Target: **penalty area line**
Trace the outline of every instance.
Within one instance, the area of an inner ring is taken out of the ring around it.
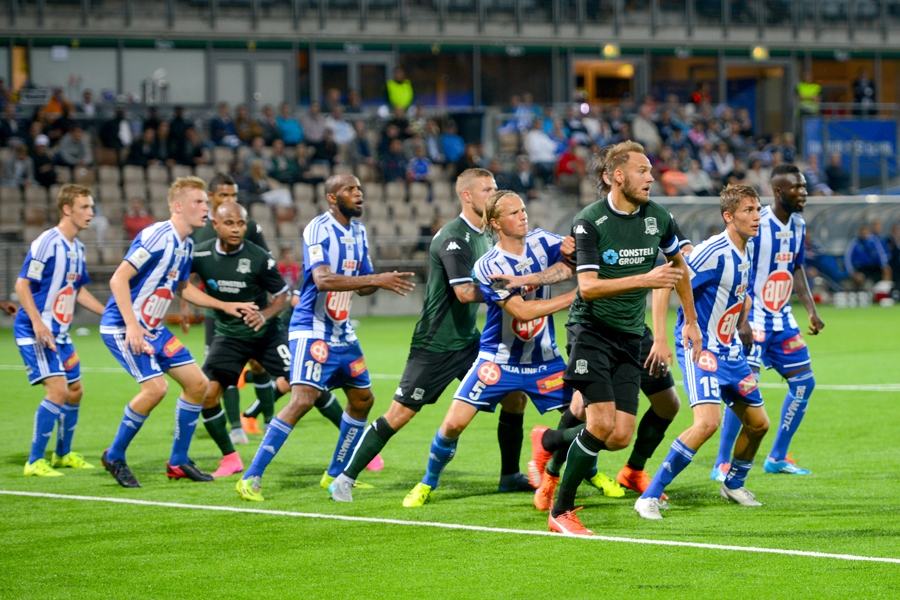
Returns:
[[[88,502],[101,502],[142,506],[277,516],[312,519],[344,521],[403,526],[422,527],[501,534],[564,537],[559,534],[547,531],[527,530],[423,521],[411,521],[383,518],[296,512],[290,511],[208,505],[200,505],[118,498],[59,494],[4,490],[0,490],[0,495]],[[676,547],[684,547],[735,552],[747,552],[852,561],[900,564],[900,558],[888,558],[794,550],[662,540],[656,540],[595,535],[593,536],[571,536],[579,540]]]

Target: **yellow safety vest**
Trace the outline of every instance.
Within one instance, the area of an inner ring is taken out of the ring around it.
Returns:
[[[800,109],[804,112],[810,114],[815,114],[819,112],[819,104],[816,99],[821,92],[821,85],[813,82],[799,82],[797,85],[797,91],[799,98]]]
[[[393,106],[405,109],[409,107],[412,103],[414,95],[412,84],[408,78],[402,82],[398,82],[391,78],[386,84],[389,103]]]

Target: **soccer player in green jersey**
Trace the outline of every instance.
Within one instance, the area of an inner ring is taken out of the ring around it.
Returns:
[[[689,283],[670,212],[649,199],[651,165],[640,144],[627,141],[614,146],[607,155],[606,170],[611,187],[609,196],[589,205],[576,216],[573,230],[576,243],[577,274],[579,290],[571,309],[568,325],[568,366],[563,379],[583,394],[587,423],[570,448],[556,500],[548,520],[549,529],[568,535],[591,535],[576,516],[575,498],[579,484],[592,467],[600,450],[618,450],[629,445],[634,430],[642,365],[640,361],[646,302],[646,290],[675,287],[685,312],[684,338],[696,362],[702,342]],[[653,268],[659,249],[666,255],[667,264]]]
[[[456,191],[462,205],[461,215],[444,225],[432,240],[429,251],[430,267],[423,308],[413,335],[407,363],[389,410],[367,427],[349,465],[328,488],[334,500],[351,501],[350,489],[361,471],[382,449],[391,437],[411,420],[426,405],[435,403],[453,379],[462,379],[478,356],[480,336],[476,321],[478,306],[483,300],[479,287],[473,282],[472,268],[476,260],[485,254],[492,245],[490,234],[482,228],[481,221],[486,200],[497,188],[493,175],[488,169],[466,169],[457,179]],[[526,396],[516,391],[502,401],[498,434],[501,450],[501,468],[500,491],[516,491],[533,490],[525,475],[519,472],[519,458],[523,436],[522,425]]]
[[[219,205],[213,215],[213,225],[218,237],[195,246],[191,268],[205,285],[207,294],[222,301],[245,301],[254,303],[260,308],[241,319],[215,310],[215,332],[204,361],[203,370],[209,381],[202,411],[204,425],[224,456],[213,476],[222,477],[243,471],[243,464],[233,445],[226,426],[225,414],[219,402],[224,390],[235,385],[245,364],[253,358],[275,378],[279,393],[286,393],[290,388],[287,378],[290,365],[287,330],[278,315],[286,307],[289,288],[280,274],[275,261],[265,249],[245,239],[248,221],[246,209],[234,202],[226,202]]]

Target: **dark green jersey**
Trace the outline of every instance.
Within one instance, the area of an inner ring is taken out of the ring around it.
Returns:
[[[653,269],[659,249],[669,256],[676,254],[679,248],[674,221],[669,211],[651,200],[629,216],[613,209],[607,197],[586,207],[576,216],[573,227],[573,235],[576,241],[577,272],[596,272],[599,279],[617,279],[647,273]],[[578,293],[570,311],[569,322],[603,326],[638,335],[644,332],[647,291],[642,289],[612,297],[585,302]]]
[[[214,238],[195,246],[191,268],[205,285],[205,292],[216,299],[228,302],[254,302],[261,310],[269,305],[268,294],[277,295],[288,292],[288,286],[280,274],[276,262],[265,249],[251,242],[245,241],[237,251],[227,254],[222,252]],[[256,332],[240,319],[221,311],[214,311],[216,322],[216,335],[245,339],[263,336],[270,330],[267,326]],[[283,325],[280,319],[272,318],[273,325],[281,329]]]
[[[433,352],[447,352],[460,350],[469,346],[481,337],[475,320],[480,303],[462,304],[457,298],[452,286],[473,281],[472,270],[475,262],[489,250],[492,242],[490,234],[480,231],[460,216],[444,225],[431,242],[429,254],[430,270],[426,286],[424,305],[411,342],[411,348],[421,348]]]

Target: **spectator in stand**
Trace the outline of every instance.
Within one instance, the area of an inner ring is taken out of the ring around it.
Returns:
[[[747,175],[748,171],[744,162],[741,158],[734,158],[734,168],[725,178],[724,185],[749,185]]]
[[[39,122],[41,127],[42,134],[51,121],[47,118],[46,114],[46,110],[45,106],[39,106],[34,109],[30,122],[30,123]]]
[[[887,239],[889,251],[889,264],[893,276],[895,289],[900,291],[900,223],[895,223],[891,229],[890,234]]]
[[[431,183],[433,175],[432,168],[432,164],[423,145],[417,145],[414,151],[414,157],[409,160],[407,168],[407,180],[411,182],[420,182]]]
[[[236,116],[234,120],[234,126],[237,132],[238,137],[243,144],[250,144],[254,137],[261,136],[263,132],[260,125],[250,114],[249,109],[246,104],[239,104],[236,110]]]
[[[251,140],[249,152],[245,156],[243,166],[244,175],[249,175],[250,170],[254,161],[261,161],[264,171],[271,172],[272,165],[270,159],[266,156],[265,147],[265,139],[261,136],[256,136]]]
[[[113,118],[103,123],[99,130],[98,136],[102,147],[111,151],[110,156],[105,162],[108,164],[113,161],[117,165],[120,161],[123,148],[130,148],[134,140],[130,122],[125,116],[125,111],[123,106],[117,106],[115,110],[115,114]]]
[[[89,88],[83,91],[81,103],[77,107],[77,112],[78,112],[91,119],[95,117],[97,112],[97,106],[93,98],[93,92]]]
[[[268,175],[272,178],[279,182],[287,185],[291,185],[299,181],[299,166],[296,160],[290,158],[285,152],[285,145],[283,140],[276,138],[272,144],[272,153]]]
[[[62,116],[65,111],[72,112],[72,104],[65,98],[61,87],[54,87],[50,98],[44,108],[45,117],[50,123]]]
[[[194,124],[184,118],[184,110],[182,106],[174,106],[174,115],[172,119],[169,123],[169,134],[171,141],[172,154],[176,157],[181,156],[184,151],[183,147],[186,141],[186,129]]]
[[[667,196],[688,196],[693,194],[689,184],[688,176],[685,172],[681,171],[677,158],[671,157],[664,165],[664,171],[661,168],[660,181]]]
[[[881,240],[872,235],[870,227],[866,224],[861,224],[857,236],[851,240],[844,253],[844,266],[858,290],[862,289],[867,280],[875,282],[883,280],[892,281],[892,275],[888,257]]]
[[[836,292],[844,291],[840,282],[850,277],[847,272],[841,269],[838,263],[837,257],[827,254],[824,248],[814,238],[812,229],[808,225],[804,239],[804,266],[810,280],[821,276],[831,291]]]
[[[25,142],[29,148],[33,149],[35,142],[39,136],[48,137],[43,133],[44,127],[40,121],[32,121],[29,126],[29,130]],[[49,136],[48,139],[48,145],[49,143]]]
[[[808,70],[803,73],[803,77],[796,87],[796,95],[798,102],[798,109],[801,116],[813,116],[819,113],[821,97],[821,86],[813,80],[813,73]]]
[[[310,104],[308,113],[301,118],[301,123],[304,136],[304,140],[307,145],[313,145],[322,142],[325,138],[325,133],[327,129],[327,118],[322,114],[320,105],[317,101]]]
[[[57,160],[58,164],[70,167],[92,167],[94,160],[89,138],[83,131],[82,127],[76,124],[60,141],[57,148]]]
[[[298,284],[302,279],[302,267],[294,257],[291,247],[283,247],[280,252],[278,263],[278,269],[290,289],[296,289]]]
[[[821,169],[819,165],[819,156],[815,154],[810,154],[807,158],[807,164],[806,168],[803,172],[811,195],[818,196],[828,196],[833,195],[832,189],[828,186],[825,173]]]
[[[873,238],[880,243],[886,255],[890,258],[890,247],[888,238],[883,235],[883,229],[882,222],[878,220],[873,221],[871,226]]]
[[[735,159],[733,154],[730,150],[727,142],[721,141],[712,156],[713,161],[718,178],[724,182],[729,174],[735,169]]]
[[[410,123],[404,110],[398,108],[394,108],[391,119],[385,123],[385,129],[391,126],[396,126],[398,130],[398,136],[402,142],[412,136],[412,132],[410,128]]]
[[[359,92],[356,90],[352,89],[347,92],[347,96],[345,106],[345,111],[349,114],[360,114],[365,111]]]
[[[0,77],[0,110],[5,109],[5,106],[11,102],[11,94],[9,89],[6,85],[5,79]]]
[[[279,126],[275,114],[274,109],[271,105],[267,104],[262,108],[262,115],[258,122],[262,136],[265,141],[266,146],[271,146],[273,141],[279,136]]]
[[[326,129],[324,139],[320,142],[313,145],[314,152],[310,160],[315,163],[327,164],[331,168],[337,163],[341,162],[340,149],[334,138],[334,133],[330,129]]]
[[[553,174],[555,169],[557,157],[556,158],[557,143],[544,132],[544,120],[540,117],[533,119],[532,128],[525,136],[523,144],[526,153],[535,170],[535,174],[545,185],[553,182]]]
[[[456,162],[456,173],[461,173],[466,170],[472,168],[481,168],[485,167],[484,160],[481,155],[480,147],[478,144],[471,143],[466,144],[463,156]]]
[[[35,180],[42,186],[48,188],[58,182],[58,178],[54,168],[54,163],[53,159],[49,154],[49,147],[50,143],[49,138],[45,135],[41,134],[36,137],[32,150],[31,156],[34,166]]]
[[[328,114],[332,113],[335,107],[341,105],[342,94],[340,90],[336,88],[329,88],[326,92],[324,103],[324,112]]]
[[[570,139],[574,139],[579,144],[585,145],[589,144],[591,137],[583,121],[582,115],[578,106],[574,104],[567,106],[564,122],[565,126],[568,130]]]
[[[432,163],[441,165],[446,162],[441,146],[441,134],[440,129],[437,123],[434,119],[427,119],[425,130],[423,137],[423,141],[427,150],[427,154]]]
[[[404,111],[413,103],[414,95],[413,87],[411,82],[406,76],[403,68],[397,67],[394,71],[394,75],[392,79],[388,81],[385,86],[385,95],[388,103],[392,109],[397,109]]]
[[[142,130],[150,129],[157,130],[161,121],[159,117],[158,111],[158,107],[149,107],[148,115],[143,121]]]
[[[342,148],[348,146],[354,139],[356,134],[353,126],[346,118],[344,114],[344,107],[339,104],[332,108],[331,114],[326,119],[328,129],[332,130],[334,141]]]
[[[445,159],[446,163],[454,164],[459,161],[465,150],[465,142],[458,132],[455,121],[448,121],[444,130],[440,137],[441,143],[441,149]]]
[[[6,160],[3,165],[2,180],[2,185],[7,186],[15,186],[24,190],[25,188],[38,185],[35,176],[34,161],[28,153],[28,148],[23,144],[16,147],[15,154]]]
[[[855,105],[853,111],[853,115],[868,116],[873,116],[878,113],[875,107],[876,97],[876,91],[874,82],[870,78],[868,68],[862,67],[859,71],[858,77],[853,83],[853,101]]]
[[[535,185],[530,162],[526,155],[520,155],[516,158],[515,165],[515,172],[506,174],[503,178],[508,189],[514,192],[524,200],[529,201],[536,199],[538,195]]]
[[[156,146],[157,150],[157,159],[163,164],[169,168],[175,166],[176,162],[175,155],[176,157],[175,143],[171,136],[171,129],[170,124],[164,120],[159,122],[156,132],[157,140]]]
[[[386,183],[398,181],[405,181],[407,165],[402,150],[402,142],[398,139],[394,139],[382,157],[381,162],[382,179]]]
[[[701,163],[695,159],[690,162],[689,170],[687,173],[687,185],[692,195],[702,197],[711,196],[715,194],[715,188],[712,180],[708,172],[701,168]]]
[[[146,168],[148,166],[158,164],[159,160],[158,143],[156,137],[156,131],[153,129],[145,129],[140,138],[133,143],[129,151],[126,164],[138,166]]]
[[[710,87],[708,82],[700,82],[696,84],[695,89],[691,96],[691,101],[696,107],[704,104],[711,104],[712,98],[710,91]]]
[[[70,107],[64,106],[62,110],[62,114],[45,128],[46,135],[50,138],[52,147],[59,142],[63,136],[70,132],[74,124],[70,117]]]
[[[377,163],[376,159],[368,139],[366,125],[365,121],[359,120],[353,123],[354,131],[354,140],[347,146],[346,150],[347,164],[352,167],[355,168],[361,165],[366,165],[370,167],[375,167]]]
[[[573,191],[578,191],[581,180],[586,176],[586,166],[583,159],[577,155],[576,150],[578,146],[578,142],[574,139],[570,139],[566,149],[560,156],[556,164],[554,175],[557,184],[560,188]]]
[[[124,215],[123,220],[124,227],[129,240],[133,240],[144,229],[155,222],[154,218],[147,210],[146,205],[143,199],[136,197],[131,200],[130,210]]]
[[[682,129],[678,127],[673,127],[670,135],[666,138],[665,145],[673,149],[677,154],[681,149],[686,149],[692,158],[694,155],[694,149],[692,145]]]
[[[210,160],[205,147],[201,140],[194,126],[190,126],[185,129],[185,139],[176,158],[176,162],[179,164],[193,167],[200,164],[209,164]]]
[[[841,195],[847,195],[851,193],[851,182],[849,174],[842,168],[842,158],[840,153],[835,152],[830,155],[829,165],[825,171],[825,176],[828,187],[836,194]]]
[[[773,197],[773,192],[770,181],[772,172],[763,165],[761,158],[752,158],[746,178],[749,185],[755,189],[761,197]]]
[[[662,139],[660,136],[659,130],[652,119],[652,106],[648,104],[643,104],[638,108],[638,113],[632,121],[631,124],[633,139],[644,146],[646,154],[653,156],[658,155],[662,145]]]
[[[292,147],[303,142],[303,130],[299,121],[294,117],[291,105],[285,102],[281,104],[280,110],[280,114],[276,119],[279,135],[286,145]]]
[[[687,134],[688,139],[695,149],[695,151],[698,151],[706,145],[709,141],[707,137],[707,132],[706,123],[700,119],[694,122],[692,129]]]
[[[217,146],[223,146],[235,148],[241,145],[237,130],[229,112],[229,106],[225,101],[218,104],[216,116],[211,120],[210,126],[211,140]]]
[[[25,143],[26,133],[26,125],[16,118],[16,105],[10,102],[5,105],[3,112],[3,117],[0,123],[0,146],[16,146]]]

